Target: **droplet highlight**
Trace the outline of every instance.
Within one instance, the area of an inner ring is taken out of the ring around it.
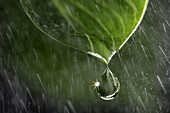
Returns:
[[[104,100],[110,100],[114,99],[114,98],[117,94],[120,88],[120,84],[116,76],[114,76],[114,75],[108,67],[107,68],[100,78],[97,80],[96,81],[94,84],[96,90],[100,98]]]

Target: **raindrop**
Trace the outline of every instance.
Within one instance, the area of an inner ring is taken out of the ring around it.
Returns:
[[[108,67],[106,69],[100,78],[97,80],[96,81],[94,84],[95,87],[98,94],[101,99],[106,100],[110,100],[114,99],[114,98],[117,94],[120,88],[120,84],[116,76],[114,76],[114,75]]]

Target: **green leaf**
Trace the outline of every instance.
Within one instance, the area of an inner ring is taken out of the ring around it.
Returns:
[[[115,53],[117,51],[124,45],[138,27],[145,13],[148,2],[148,0],[51,0],[53,1],[47,0],[20,0],[23,7],[25,11],[34,24],[42,31],[57,41],[63,44],[81,51],[92,55],[98,58],[102,61],[107,64]]]

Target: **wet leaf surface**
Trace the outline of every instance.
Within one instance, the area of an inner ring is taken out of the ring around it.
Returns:
[[[111,57],[114,51],[118,51],[123,45],[131,36],[141,22],[147,7],[148,0],[116,0],[112,1],[108,0],[102,0],[98,1],[96,0],[92,1],[88,1],[81,0],[77,1],[71,0],[45,0],[41,1],[37,0],[20,0],[22,5],[28,16],[37,27],[42,31],[57,41],[63,44],[74,48],[87,53],[91,52],[96,53],[100,55],[109,62],[109,57]]]
[[[169,47],[170,49],[169,40],[170,19],[169,4],[170,4],[168,0],[161,1],[157,0],[150,0],[150,1],[146,15],[138,29],[133,36],[124,46],[112,59],[109,66],[114,75],[118,77],[121,84],[121,88],[116,98],[112,101],[104,101],[98,97],[95,90],[91,86],[96,79],[102,74],[105,68],[104,64],[98,60],[81,52],[64,46],[49,38],[41,32],[30,22],[18,1],[10,0],[1,0],[0,9],[0,87],[0,112],[5,113],[27,113],[25,112],[34,113],[47,113],[52,112],[56,113],[71,112],[82,113],[80,112],[91,113],[108,113],[112,112],[119,113],[145,113],[149,112],[153,113],[157,112],[168,113],[170,112],[170,89],[169,60],[170,56]]]

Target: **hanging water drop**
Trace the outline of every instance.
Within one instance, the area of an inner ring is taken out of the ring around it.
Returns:
[[[114,76],[114,75],[108,67],[107,68],[100,78],[96,81],[94,85],[98,94],[101,99],[106,100],[110,100],[114,99],[114,98],[117,94],[120,88],[120,84],[117,78],[117,77]]]

